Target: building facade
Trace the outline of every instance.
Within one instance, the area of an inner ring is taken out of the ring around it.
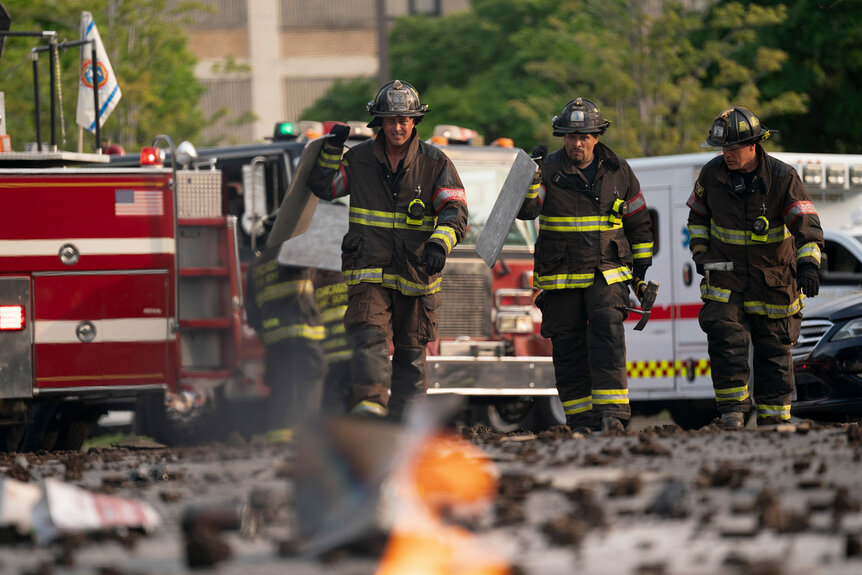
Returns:
[[[198,59],[197,76],[208,89],[202,103],[207,118],[222,110],[227,112],[218,122],[203,131],[203,141],[210,143],[252,143],[272,135],[273,126],[280,121],[298,121],[303,110],[315,102],[336,79],[377,76],[380,70],[379,21],[388,27],[395,17],[411,14],[441,15],[469,8],[469,0],[204,0],[211,10],[195,13],[189,36],[190,48]]]

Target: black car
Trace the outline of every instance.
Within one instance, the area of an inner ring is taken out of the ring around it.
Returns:
[[[823,420],[844,421],[862,417],[862,292],[824,301],[814,301],[805,308],[800,337],[792,350],[795,373],[795,389],[792,411],[793,416]]]

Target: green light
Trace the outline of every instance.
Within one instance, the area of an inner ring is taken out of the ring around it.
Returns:
[[[294,127],[292,123],[288,122],[284,122],[277,124],[276,130],[279,135],[284,136],[288,136],[293,135],[294,131]]]

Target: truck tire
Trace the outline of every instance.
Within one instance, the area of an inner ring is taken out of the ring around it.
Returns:
[[[536,416],[535,403],[532,397],[521,397],[489,402],[485,405],[484,416],[485,422],[495,431],[499,433],[509,433],[519,431],[531,431],[536,425]]]

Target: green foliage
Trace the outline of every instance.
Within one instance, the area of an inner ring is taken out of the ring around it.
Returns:
[[[191,10],[203,8],[199,3],[161,0],[2,0],[11,17],[13,31],[57,31],[58,42],[79,40],[81,11],[91,11],[122,92],[122,98],[101,129],[102,143],[119,143],[131,151],[150,144],[155,134],[168,134],[177,141],[196,138],[207,124],[198,104],[205,88],[194,76],[195,58],[189,50],[182,20]],[[33,78],[30,50],[47,43],[39,38],[8,38],[0,62],[0,84],[6,95],[7,131],[12,135],[13,147],[20,150],[26,143],[35,141]],[[78,93],[79,48],[59,51],[63,122],[58,108],[56,127],[59,148],[71,150],[76,148],[78,127],[75,122]],[[42,140],[47,143],[50,138],[49,58],[47,53],[41,53],[39,60],[40,105]],[[90,151],[95,144],[95,136],[84,130],[83,151]],[[61,139],[65,130],[65,144]]]
[[[613,123],[603,140],[624,156],[642,156],[701,151],[700,146],[714,118],[729,105],[746,105],[768,122],[772,115],[805,113],[809,97],[791,82],[762,93],[759,83],[777,74],[787,75],[788,53],[778,44],[764,43],[785,27],[789,11],[778,3],[723,2],[698,11],[684,8],[680,2],[668,0],[656,3],[639,0],[473,0],[472,9],[437,18],[418,16],[398,18],[391,32],[390,51],[393,76],[410,82],[419,90],[423,103],[431,105],[428,117],[420,126],[420,136],[427,138],[436,124],[454,124],[476,129],[489,141],[499,137],[511,137],[519,147],[530,149],[536,144],[560,145],[552,135],[551,120],[569,100],[579,96],[594,100]],[[343,84],[311,108],[318,117],[334,117],[329,110],[336,90],[348,96]],[[362,85],[350,109],[355,111],[375,93],[377,86]]]

